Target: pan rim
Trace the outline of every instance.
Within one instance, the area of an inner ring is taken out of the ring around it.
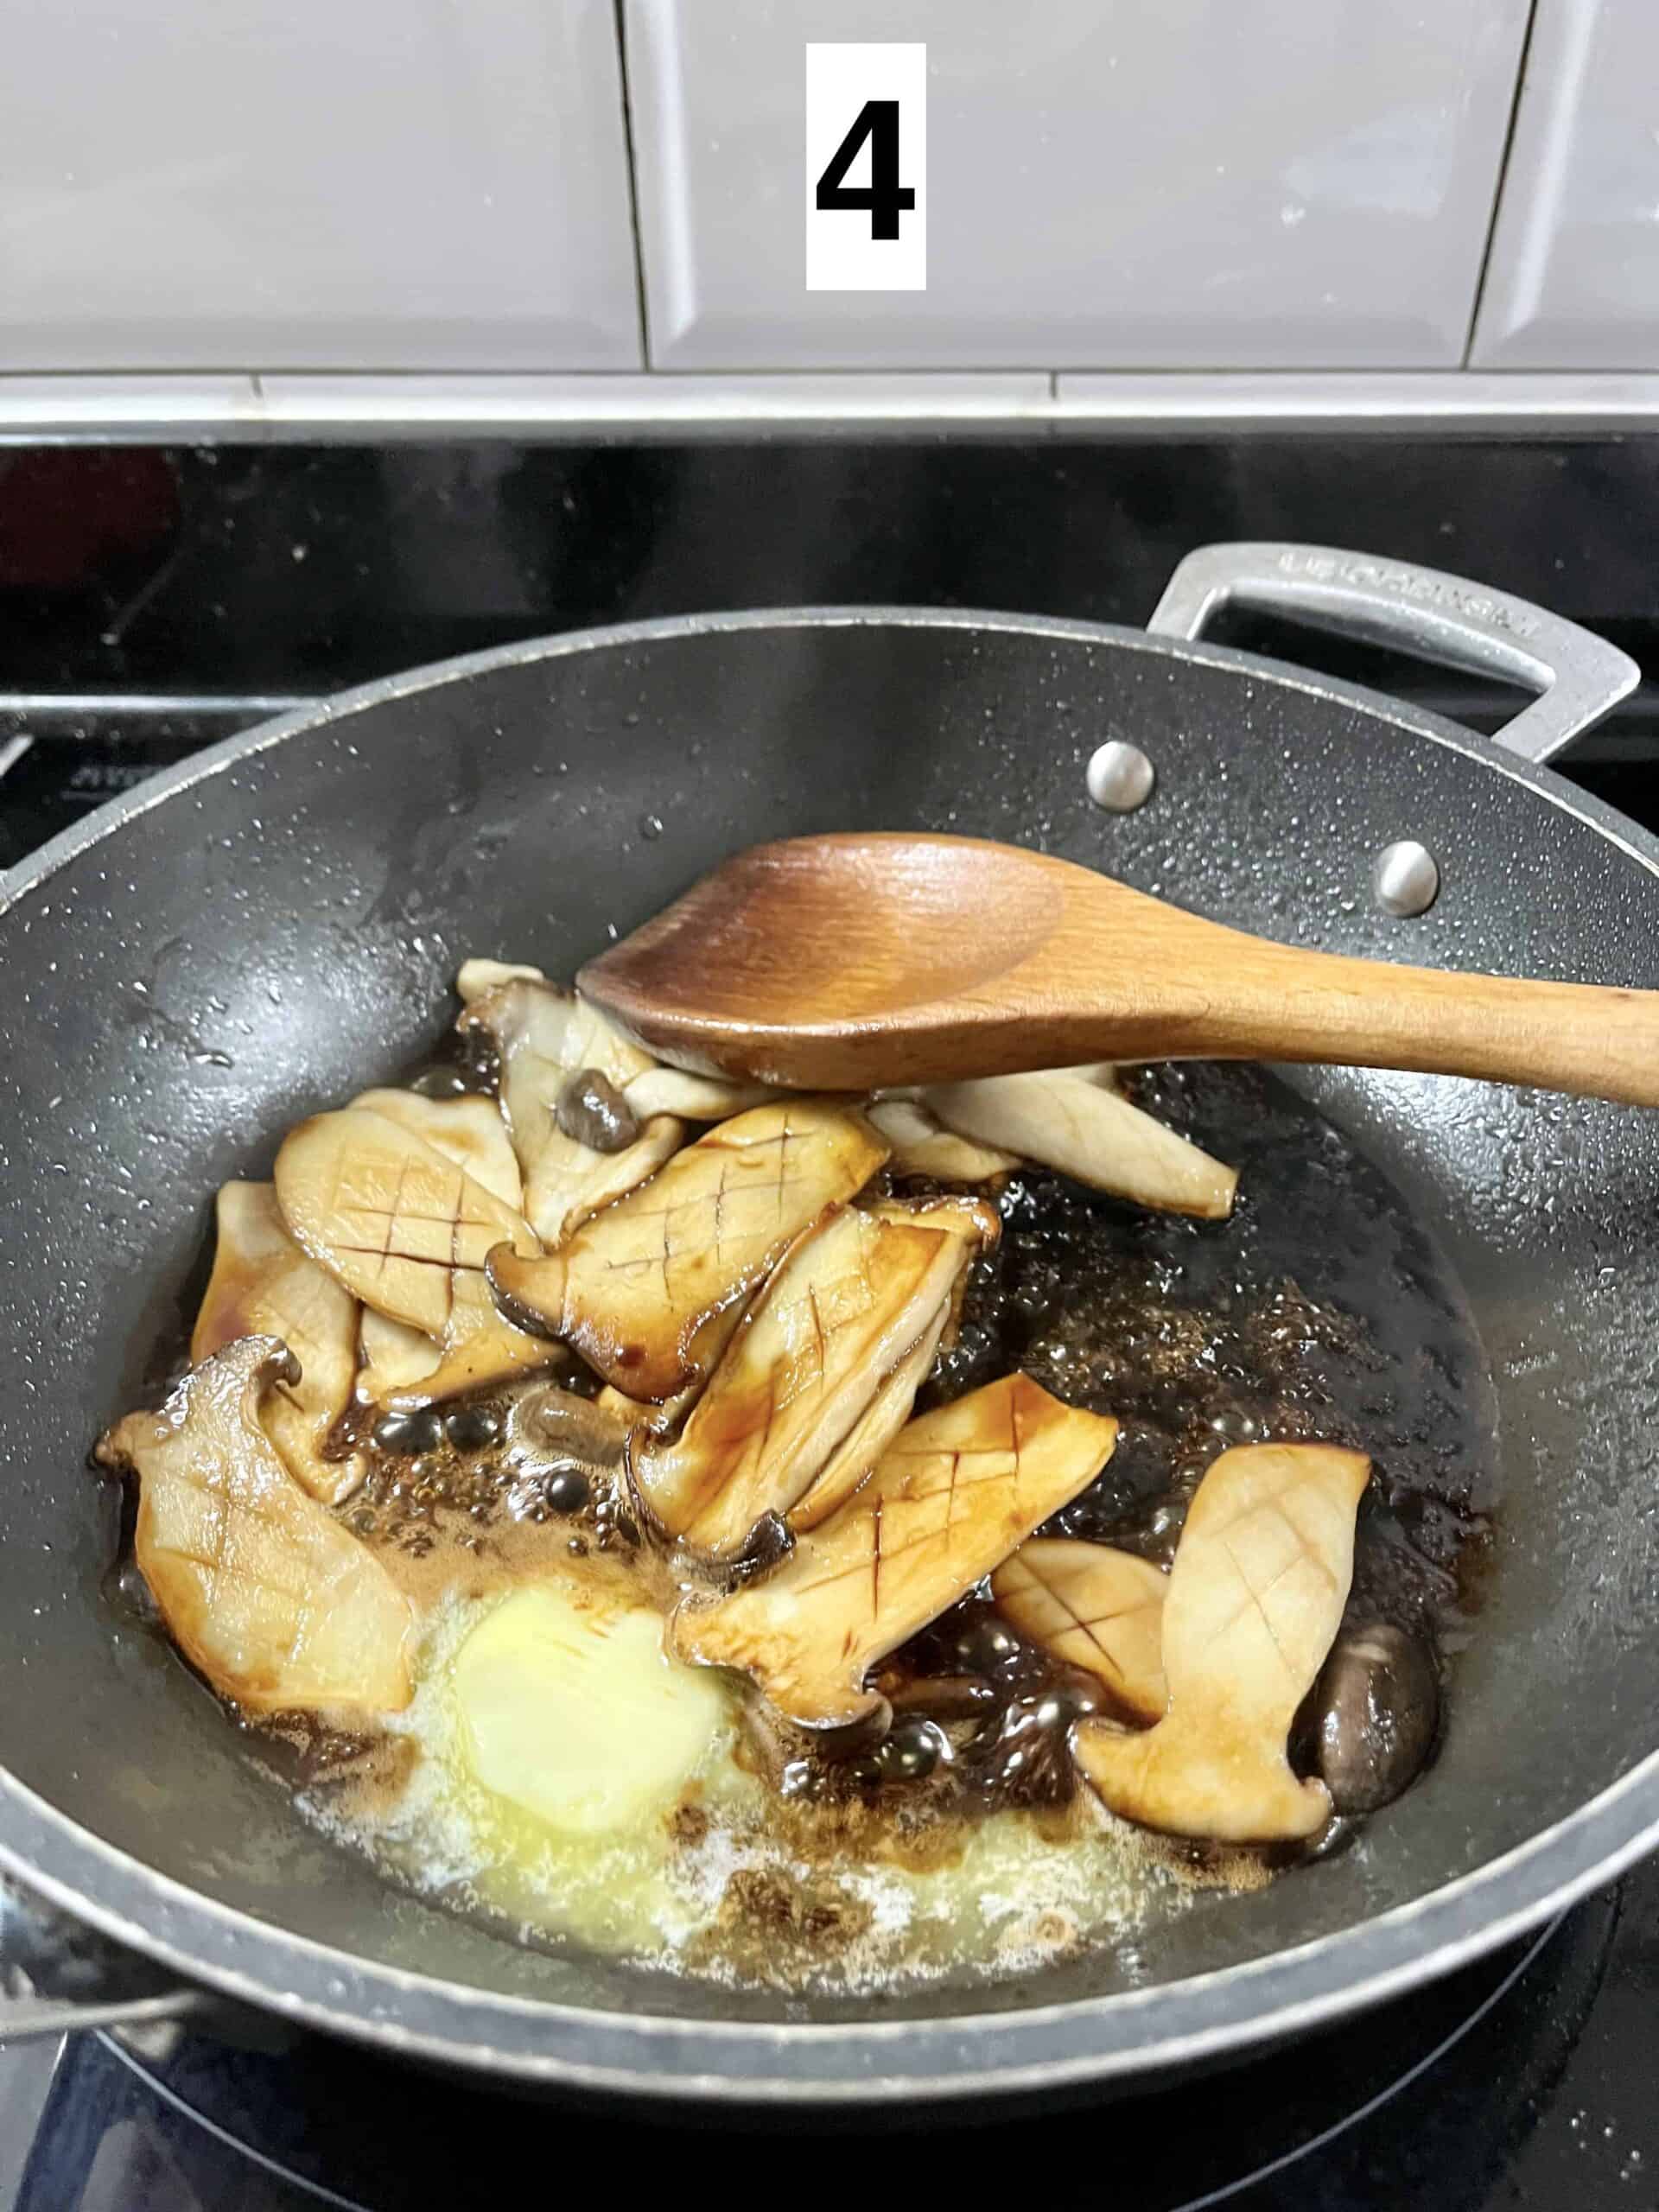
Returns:
[[[833,603],[685,613],[547,634],[423,664],[325,695],[207,746],[92,810],[84,821],[60,832],[0,875],[0,920],[29,892],[107,835],[183,791],[308,729],[474,675],[589,650],[754,630],[909,627],[998,632],[1113,645],[1161,658],[1251,672],[1278,688],[1341,702],[1430,741],[1535,791],[1560,810],[1585,823],[1650,873],[1659,874],[1659,839],[1617,810],[1501,744],[1447,718],[1344,679],[1316,674],[1269,657],[1215,643],[1163,636],[1128,626],[999,610]]]
[[[1171,1983],[1049,2005],[898,2020],[737,2021],[616,2012],[500,1993],[385,1966],[242,1914],[105,1843],[0,1767],[0,1864],[68,1911],[192,1980],[299,2022],[404,2053],[544,2083],[718,2103],[826,2105],[1009,2092],[1169,2070],[1306,2031],[1455,1970],[1611,1880],[1659,1840],[1659,1749],[1557,1823],[1421,1897],[1300,1945]],[[463,677],[579,652],[749,630],[896,626],[1000,632],[1101,645],[1228,669],[1362,711],[1526,785],[1651,874],[1659,874],[1659,842],[1605,804],[1454,722],[1370,690],[1230,647],[1154,636],[1122,626],[981,610],[830,606],[678,615],[524,639],[377,678],[268,720],[188,758],[62,832],[0,880],[0,918],[122,825],[289,738]]]

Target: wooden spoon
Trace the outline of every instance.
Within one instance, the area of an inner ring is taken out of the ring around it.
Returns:
[[[1216,925],[1071,863],[995,842],[898,833],[823,836],[760,845],[728,860],[664,912],[582,970],[578,988],[661,1058],[705,1072],[809,1089],[859,1090],[1112,1059],[1222,1058],[1368,1065],[1465,1075],[1644,1104],[1659,1103],[1659,992],[1427,970],[1293,948]]]

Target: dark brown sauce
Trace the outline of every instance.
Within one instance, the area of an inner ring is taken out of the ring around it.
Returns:
[[[483,1028],[469,1027],[448,1029],[428,1055],[390,1080],[436,1098],[480,1095],[499,1099],[501,1071],[499,1050],[492,1034]]]

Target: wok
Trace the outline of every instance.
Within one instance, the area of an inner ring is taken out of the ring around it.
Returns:
[[[1503,1513],[1484,1612],[1453,1674],[1446,1754],[1355,1849],[1249,1897],[1202,1899],[1135,1953],[1099,1952],[1020,1984],[804,2000],[720,1990],[574,1951],[536,1952],[393,1890],[305,1826],[182,1666],[111,1609],[112,1497],[82,1470],[92,1437],[145,1390],[199,1270],[213,1188],[264,1165],[286,1125],[408,1063],[437,1034],[459,957],[489,951],[565,973],[739,846],[805,831],[931,826],[1035,842],[1238,926],[1364,956],[1651,985],[1659,942],[1659,844],[1540,766],[1635,682],[1624,656],[1535,608],[1438,574],[1311,548],[1231,545],[1193,555],[1173,579],[1149,632],[976,613],[837,609],[685,617],[519,645],[368,685],[198,755],[48,846],[4,886],[0,934],[12,1039],[0,1077],[0,1147],[6,1198],[0,1567],[7,1691],[0,1707],[0,1862],[56,1905],[152,1963],[146,2008],[178,2009],[168,1978],[395,2051],[543,2085],[760,2103],[891,2101],[1132,2081],[1309,2029],[1468,1961],[1612,1876],[1659,1836],[1659,1116],[1442,1078],[1304,1070],[1287,1077],[1393,1179],[1459,1275],[1489,1363]],[[1543,692],[1496,742],[1353,687],[1192,639],[1229,597],[1497,673]],[[1421,840],[1440,866],[1439,899],[1405,920],[1372,895],[1374,858],[1396,840]],[[1090,802],[1084,771],[1105,739],[1143,747],[1157,775],[1149,803],[1117,813]]]

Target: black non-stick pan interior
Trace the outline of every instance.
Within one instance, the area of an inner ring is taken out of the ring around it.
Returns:
[[[219,1182],[264,1163],[287,1123],[410,1063],[445,1025],[458,960],[486,952],[566,972],[737,846],[788,834],[860,826],[947,828],[1040,845],[1232,924],[1341,951],[1624,983],[1654,981],[1659,887],[1647,852],[1621,848],[1573,798],[1319,684],[1284,683],[1239,657],[1034,625],[772,620],[757,626],[681,627],[584,647],[534,647],[442,681],[393,687],[149,794],[16,895],[0,923],[12,1036],[0,1075],[0,1144],[6,1191],[0,1600],[8,1659],[0,1761],[54,1808],[183,1884],[323,1944],[485,1988],[681,2013],[776,2014],[782,2000],[642,1979],[626,1967],[527,1950],[404,1895],[304,1827],[185,1670],[108,1598],[113,1502],[86,1465],[87,1446],[175,1344]],[[1313,1073],[1293,1077],[1422,1223],[1480,1345],[1458,1386],[1478,1402],[1498,1503],[1495,1562],[1477,1633],[1455,1667],[1445,1756],[1356,1848],[1249,1898],[1204,1897],[1129,1957],[1109,1951],[975,2002],[1020,2003],[1169,1980],[1322,1936],[1462,1876],[1556,1822],[1649,1754],[1659,1629],[1655,1367],[1659,1298],[1659,1119],[1628,1109],[1406,1075]],[[1402,923],[1376,911],[1367,889],[1376,850],[1408,835],[1434,849],[1445,888],[1426,918]],[[1157,764],[1156,798],[1137,815],[1105,816],[1086,798],[1083,764],[1108,734],[1133,735]],[[962,1993],[937,1990],[879,2007],[884,2015],[962,2008]]]

